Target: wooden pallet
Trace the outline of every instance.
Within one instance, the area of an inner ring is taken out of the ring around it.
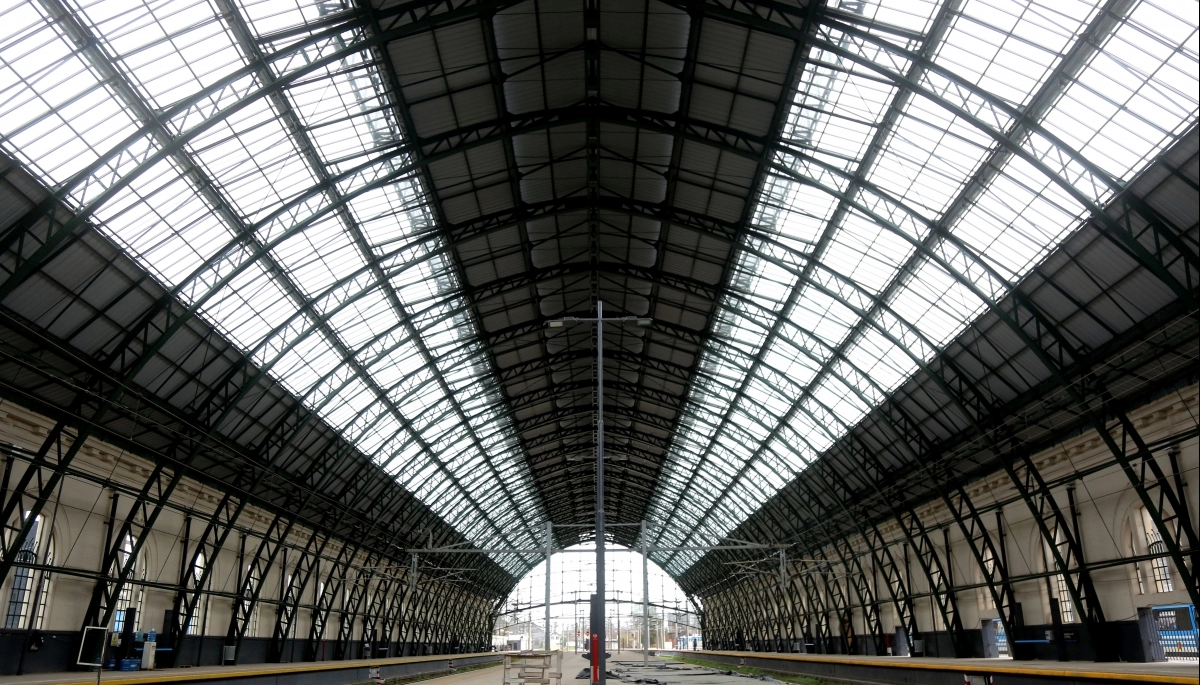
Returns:
[[[504,685],[561,685],[561,677],[562,653],[558,651],[522,651],[505,654],[504,663]]]

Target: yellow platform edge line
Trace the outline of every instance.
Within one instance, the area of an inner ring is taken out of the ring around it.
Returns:
[[[168,671],[185,670],[175,668],[141,673],[153,673],[157,675],[142,675],[137,677],[121,676],[106,678],[102,676],[100,685],[150,685],[154,683],[179,682],[256,677],[294,673],[340,670],[347,670],[404,664],[422,663],[491,656],[502,657],[503,653],[485,652],[479,653],[444,655],[430,655],[418,657],[397,657],[385,659],[321,662],[298,662],[286,665],[278,665],[268,668],[255,668],[251,666],[231,667],[218,671],[209,671],[201,673],[174,673],[167,675]],[[96,685],[96,679],[92,677],[75,680],[55,681],[53,685]]]
[[[1191,685],[1200,681],[1200,675],[1193,678],[1177,675],[1062,669],[1038,667],[1012,666],[1006,663],[997,663],[995,667],[979,668],[974,664],[957,665],[938,663],[924,663],[893,661],[884,662],[859,658],[827,658],[811,655],[776,654],[756,652],[725,652],[681,650],[656,650],[660,653],[679,654],[685,656],[689,654],[819,663],[857,665],[880,668],[900,668],[963,672],[982,672],[1069,678],[1085,678],[1099,680],[1114,680],[1126,682],[1160,683],[1172,685]]]

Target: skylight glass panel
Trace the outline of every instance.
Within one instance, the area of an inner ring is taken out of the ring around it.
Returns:
[[[111,202],[101,207],[95,216],[105,223],[111,231],[121,236],[128,248],[150,266],[151,271],[167,282],[185,281],[207,261],[223,251],[235,235],[215,214],[211,206],[192,187],[168,160],[157,165],[158,174],[147,174],[137,179]]]
[[[1046,78],[1078,34],[1098,11],[1094,3],[1078,0],[1019,3],[991,0],[972,0],[965,3],[954,22],[954,30],[938,50],[937,62],[975,84],[1015,105],[1024,105]]]
[[[177,0],[151,3],[117,0],[91,0],[77,3],[79,11],[96,33],[103,36],[105,45],[123,68],[124,73],[136,84],[149,103],[158,108],[165,108],[201,90],[229,72],[243,65],[241,57],[225,26],[214,18],[208,0]]]
[[[0,129],[5,149],[78,206],[87,207],[107,233],[345,437],[473,542],[484,547],[536,545],[529,533],[543,517],[487,358],[437,233],[386,88],[387,80],[371,49],[354,47],[367,36],[360,29],[304,31],[327,12],[327,3],[284,0],[247,1],[232,13],[218,15],[208,1],[81,0],[68,6],[70,16],[52,21],[37,2],[0,3]],[[503,555],[495,561],[516,574],[526,562]],[[286,29],[290,37],[277,40],[270,35]]]
[[[834,5],[843,11],[857,14],[878,24],[921,33],[928,32],[933,17],[941,5],[933,0],[912,0],[908,2],[862,2],[841,0]]]
[[[932,4],[885,0],[865,3],[833,3],[802,72],[775,162],[792,172],[767,175],[753,215],[755,230],[744,238],[731,275],[731,292],[719,303],[711,346],[702,356],[656,494],[648,516],[661,524],[657,544],[683,546],[715,544],[860,421],[986,310],[986,299],[997,300],[1114,192],[1104,172],[1123,183],[1197,119],[1197,18],[1180,15],[1178,6],[1145,0],[1133,4],[1125,17],[1110,17],[1087,1],[970,0],[948,14]],[[680,574],[703,555],[683,552],[656,556],[671,573]],[[905,42],[882,24],[921,31],[927,38]],[[1100,170],[1089,167],[1036,127],[1040,124]],[[786,246],[805,255],[777,265],[776,246]],[[930,56],[949,75],[913,60],[905,50]],[[1098,28],[1102,39],[1079,43],[1089,26]],[[901,78],[917,83],[922,92],[908,92],[896,86]],[[1051,75],[1069,66],[1065,90]],[[1024,151],[1016,155],[1000,141],[1007,136]],[[973,253],[943,239],[947,231]],[[741,323],[742,316],[756,316],[754,328]],[[772,304],[791,302],[778,313]]]
[[[102,79],[74,48],[69,39],[53,28],[35,5],[19,0],[8,0],[0,5],[0,128],[3,135],[5,148],[31,170],[55,186],[66,181],[98,158],[107,144],[135,132],[136,124],[115,99]]]
[[[872,169],[868,179],[892,197],[904,198],[907,204],[928,216],[937,216],[944,212],[992,145],[992,138],[946,110],[926,100],[917,98],[908,102],[900,119],[885,145],[879,161]]]
[[[874,387],[861,388],[879,402],[884,398],[875,389],[887,392],[896,388],[916,370],[918,364],[910,358],[908,354],[877,328],[871,328],[863,333],[845,353],[846,359],[868,378]]]
[[[273,372],[282,378],[287,378],[286,386],[299,397],[305,397],[319,380],[331,361],[336,359],[336,355],[318,332],[298,340],[295,345],[289,348],[276,358]]]
[[[1144,1],[1137,5],[1063,94],[1055,109],[1046,116],[1044,124],[1049,131],[1116,178],[1124,178],[1168,144],[1171,139],[1195,120],[1198,98],[1198,47],[1195,7],[1184,4]]]
[[[892,279],[914,249],[903,235],[880,229],[879,225],[860,213],[850,212],[835,232],[821,261],[826,268],[857,283],[872,294],[880,292]]]

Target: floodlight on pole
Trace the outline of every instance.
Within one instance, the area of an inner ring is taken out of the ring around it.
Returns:
[[[596,308],[596,317],[564,317],[546,322],[547,328],[562,328],[568,323],[596,322],[597,372],[596,502],[595,525],[597,572],[596,584],[600,607],[605,607],[604,557],[605,553],[604,536],[605,527],[604,512],[604,438],[603,387],[604,374],[603,367],[603,322],[632,322],[641,327],[650,327],[653,322],[652,318],[629,316],[604,318],[603,313],[603,302],[597,299]],[[606,685],[606,667],[605,650],[607,646],[604,612],[601,608],[601,615],[593,618],[592,622],[598,629],[589,641],[593,645],[591,682],[600,685]]]

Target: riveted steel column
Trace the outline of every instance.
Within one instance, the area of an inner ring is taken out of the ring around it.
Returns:
[[[649,625],[648,606],[649,608],[648,595],[648,557],[649,551],[648,542],[649,528],[647,522],[643,520],[642,525],[642,559],[643,593],[643,667],[648,665]]]
[[[546,546],[545,561],[545,644],[544,649],[551,650],[551,558],[553,551],[553,535],[552,530],[553,524],[548,520],[545,525],[545,540]]]

